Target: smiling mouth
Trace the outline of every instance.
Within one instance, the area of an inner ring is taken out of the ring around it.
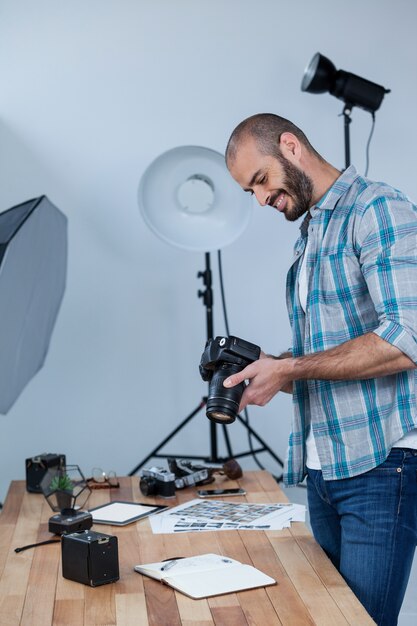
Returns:
[[[270,204],[279,211],[283,211],[285,209],[286,203],[286,196],[285,192],[280,192],[273,200]]]

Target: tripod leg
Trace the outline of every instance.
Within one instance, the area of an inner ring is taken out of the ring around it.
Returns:
[[[224,437],[227,450],[227,451],[229,458],[233,458],[233,454],[230,442],[230,440],[227,428],[225,424],[222,425]]]
[[[162,448],[200,411],[206,404],[206,398],[203,398],[199,405],[161,442],[156,448],[139,463],[135,467],[128,475],[133,477],[142,466],[146,464],[148,460],[155,456],[159,451]]]
[[[250,425],[246,423],[244,419],[239,415],[236,417],[252,436],[253,435],[262,446],[262,450],[260,451],[265,451],[269,453],[281,467],[284,467],[284,463],[273,451],[257,433]],[[239,454],[234,456],[236,458],[253,454],[250,452]]]

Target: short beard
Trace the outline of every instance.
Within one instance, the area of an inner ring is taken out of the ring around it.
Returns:
[[[312,179],[285,158],[280,152],[274,155],[281,164],[283,168],[285,177],[283,185],[285,189],[293,199],[294,206],[291,210],[283,212],[288,221],[296,221],[308,211],[313,204],[313,184]]]

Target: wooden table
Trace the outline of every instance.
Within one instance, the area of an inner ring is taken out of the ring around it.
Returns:
[[[122,527],[95,525],[94,530],[118,536],[119,543],[120,581],[94,588],[62,578],[61,570],[60,544],[40,546],[20,553],[14,553],[14,548],[52,538],[47,526],[52,512],[42,495],[26,493],[24,481],[13,481],[0,517],[0,622],[2,626],[19,624],[31,626],[65,625],[74,626],[90,625],[143,626],[211,625],[234,626],[312,625],[333,626],[350,624],[354,626],[370,625],[374,623],[302,523],[294,523],[289,531],[230,531],[153,535],[148,519]],[[159,561],[179,554],[189,556],[214,551],[253,565],[279,581],[275,586],[220,596],[204,600],[193,600],[154,580],[141,576],[133,571],[134,564]],[[287,500],[272,477],[265,471],[248,472],[237,482],[217,478],[216,486],[243,486],[248,495],[240,501],[259,502],[281,502]],[[121,487],[115,490],[94,490],[88,503],[89,509],[110,500],[145,501],[138,488],[138,477],[120,479]],[[195,497],[195,488],[177,491],[177,499],[168,502],[174,506]],[[161,498],[149,501],[161,504]]]

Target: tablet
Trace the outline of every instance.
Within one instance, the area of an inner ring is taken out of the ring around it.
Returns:
[[[165,505],[152,505],[141,503],[115,501],[94,508],[89,510],[93,518],[93,524],[124,525],[134,522],[169,508]]]

